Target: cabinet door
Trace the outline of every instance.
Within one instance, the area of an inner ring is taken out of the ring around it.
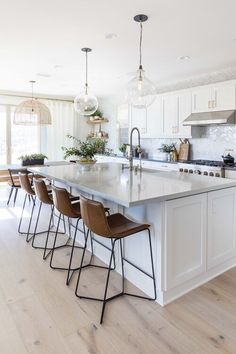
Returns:
[[[231,257],[235,256],[235,234],[236,204],[236,188],[228,188],[222,190],[210,192],[208,194],[208,253],[207,257],[208,261],[208,267],[209,269],[222,263]],[[227,217],[222,218],[222,215],[227,215]]]
[[[185,92],[187,93],[178,94],[177,97],[177,103],[178,121],[179,125],[178,134],[183,138],[190,138],[191,136],[191,126],[185,126],[184,127],[183,122],[191,113],[191,93],[189,92]]]
[[[165,271],[165,290],[173,288],[176,286],[180,285],[196,276],[205,272],[206,268],[206,224],[207,194],[200,194],[197,195],[165,202],[165,213],[166,217],[165,224],[165,240],[164,263],[166,268]]]
[[[132,107],[130,109],[130,129],[134,128],[132,127],[137,127],[140,131],[141,134],[144,135],[147,133],[147,111],[145,108],[141,109],[140,109]]]
[[[163,126],[163,132],[165,137],[173,137],[178,134],[178,125],[177,104],[177,96],[173,94],[169,95],[166,95],[162,96],[162,106]]]
[[[161,107],[162,101],[161,96],[157,96],[155,100],[152,105],[147,108],[147,137],[154,138],[158,138],[163,136],[163,119]]]
[[[224,85],[220,85],[212,89],[212,97],[213,103],[212,101],[213,109],[216,110],[228,110],[235,109],[236,105],[235,104],[235,84],[226,84]]]
[[[211,110],[211,100],[212,102],[211,95],[211,88],[209,87],[203,87],[193,90],[192,91],[192,104],[193,104],[192,108],[192,112],[196,113],[201,112],[206,112]]]

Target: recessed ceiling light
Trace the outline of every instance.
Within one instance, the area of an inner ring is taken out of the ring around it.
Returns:
[[[181,56],[177,59],[184,60],[189,60],[190,58],[190,56],[186,56],[188,55],[184,56]]]
[[[36,76],[47,78],[50,78],[52,76],[50,74],[46,73],[37,73]]]
[[[108,39],[113,39],[117,38],[117,34],[113,33],[109,33],[105,35],[105,38]]]
[[[55,69],[59,69],[63,67],[63,65],[57,64],[56,66],[55,64],[53,68]]]

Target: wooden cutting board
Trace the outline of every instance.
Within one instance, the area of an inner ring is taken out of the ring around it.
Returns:
[[[179,155],[178,159],[183,161],[187,161],[189,158],[190,144],[188,140],[189,139],[180,139],[180,144],[179,151]]]

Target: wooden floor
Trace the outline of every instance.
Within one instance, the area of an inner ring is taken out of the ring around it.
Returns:
[[[108,304],[104,324],[99,326],[99,319],[101,308],[100,303],[77,299],[74,295],[75,279],[69,288],[65,284],[65,273],[51,270],[47,262],[42,261],[41,251],[32,249],[30,245],[25,243],[25,236],[19,236],[17,232],[17,225],[21,204],[19,199],[15,208],[5,208],[7,192],[6,187],[0,187],[0,354],[24,354],[28,353],[41,354],[66,354],[70,353],[81,354],[167,354],[171,353],[188,354],[209,354],[236,353],[236,269],[231,270],[223,275],[163,308],[156,303],[127,297],[119,298]],[[102,271],[86,270],[82,283],[82,288],[87,291],[95,290],[96,294],[102,291],[100,284],[104,279]],[[68,260],[68,252],[62,251],[59,255],[57,261],[62,263]],[[120,279],[115,275],[113,281],[113,291],[118,287]]]

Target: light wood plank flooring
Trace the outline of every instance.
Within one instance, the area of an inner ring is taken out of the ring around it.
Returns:
[[[69,288],[65,284],[65,273],[51,270],[47,262],[42,261],[42,251],[32,249],[30,245],[25,243],[25,237],[17,235],[17,226],[21,203],[19,198],[15,208],[5,208],[8,191],[5,186],[0,186],[0,354],[114,354],[209,354],[236,353],[236,269],[231,270],[162,309],[157,303],[127,297],[120,298],[108,304],[104,324],[100,327],[99,320],[101,308],[100,303],[77,299],[74,295],[75,278]],[[103,271],[91,269],[86,271],[85,275],[82,279],[82,288],[87,291],[92,290],[97,294],[102,292],[104,278]],[[61,251],[56,260],[62,264],[68,259],[68,251]],[[116,290],[120,284],[119,276],[115,274],[112,279],[113,283],[112,291]]]

